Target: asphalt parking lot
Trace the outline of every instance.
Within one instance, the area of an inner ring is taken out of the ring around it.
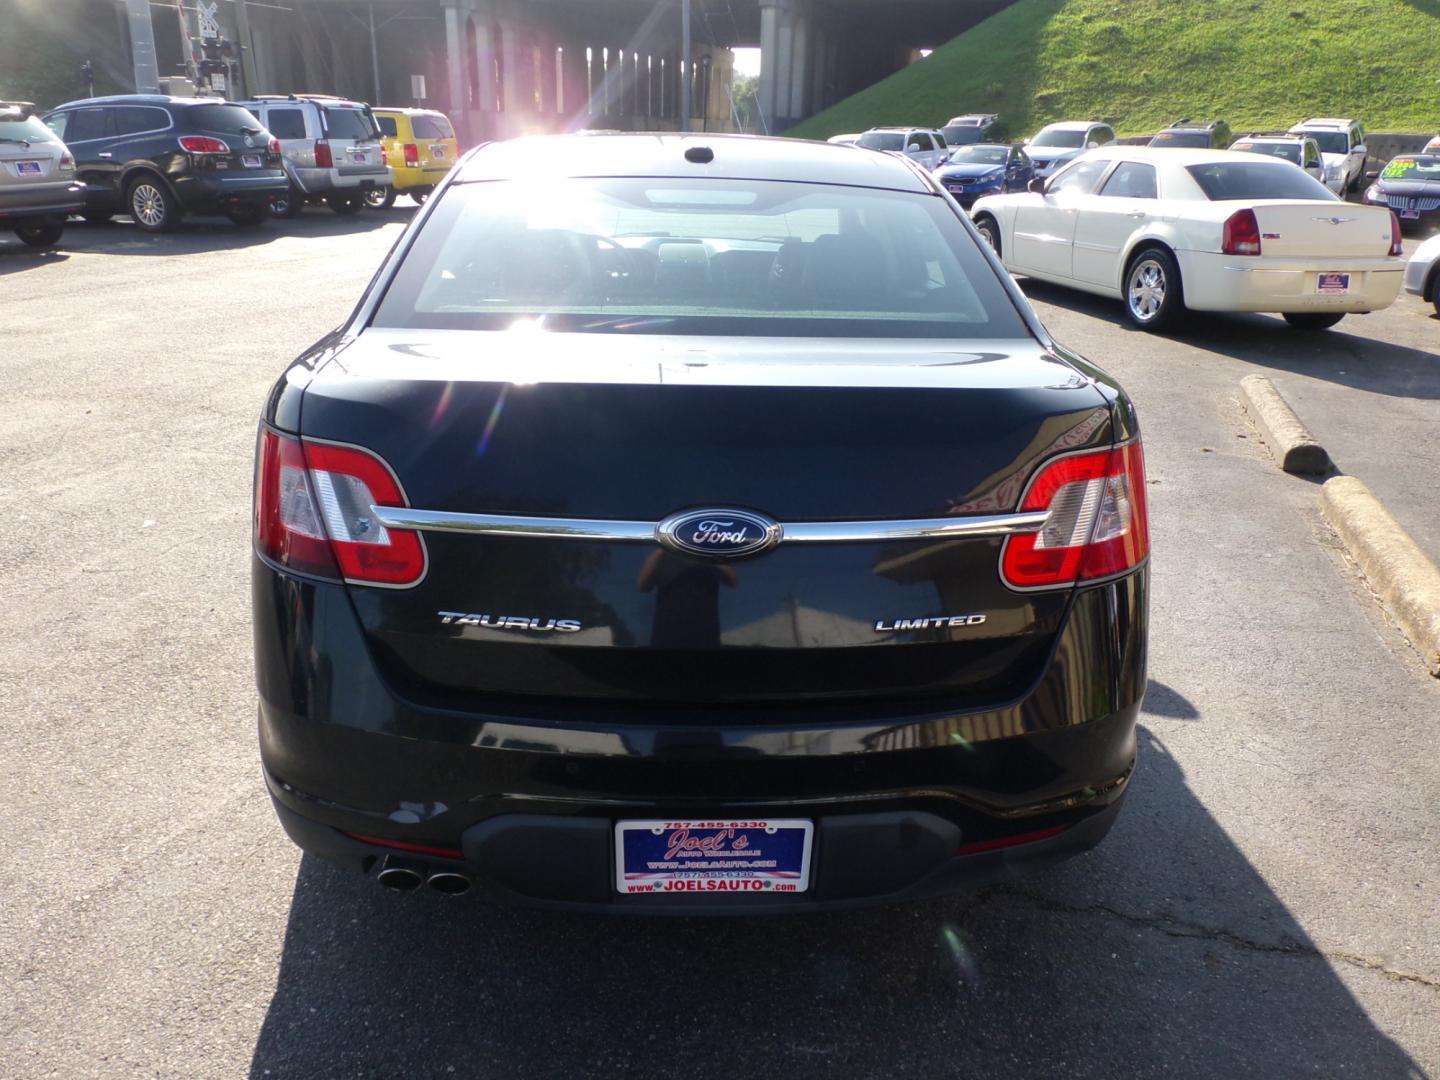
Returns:
[[[1440,1074],[1440,689],[1362,587],[1316,510],[1317,484],[1277,470],[1238,405],[1241,376],[1269,374],[1345,471],[1361,476],[1430,553],[1440,555],[1440,319],[1417,300],[1307,336],[1265,316],[1205,318],[1174,339],[1129,331],[1117,304],[1026,283],[1048,325],[1063,340],[1115,372],[1138,402],[1146,439],[1154,552],[1152,648],[1139,773],[1119,825],[1098,850],[1021,882],[950,900],[840,915],[751,920],[620,920],[508,911],[431,894],[396,895],[299,855],[276,825],[258,772],[249,640],[249,508],[254,425],[265,392],[289,358],[343,317],[409,214],[402,209],[343,220],[323,211],[251,233],[199,222],[163,239],[141,236],[128,222],[71,228],[64,251],[44,255],[0,241],[6,408],[0,415],[1,730],[0,1077],[492,1077],[801,1076],[1413,1078]]]

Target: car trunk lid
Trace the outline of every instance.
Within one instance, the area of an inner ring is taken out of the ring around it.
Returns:
[[[1389,254],[1392,242],[1390,214],[1387,209],[1335,202],[1274,200],[1254,202],[1252,206],[1260,229],[1263,255],[1267,256],[1321,258],[1350,257],[1383,257]]]
[[[425,531],[428,571],[414,588],[347,587],[381,669],[412,698],[460,708],[505,696],[595,702],[745,704],[805,700],[927,698],[977,706],[1014,698],[1040,675],[1067,608],[1069,592],[1015,592],[998,579],[1003,536],[894,538],[875,524],[937,518],[958,522],[1014,512],[1036,463],[1055,453],[1111,442],[1107,400],[1085,377],[1033,344],[966,342],[821,342],[792,339],[694,339],[598,334],[457,333],[369,330],[310,382],[303,404],[303,437],[367,447],[391,466],[411,507],[448,515],[535,517],[566,522],[641,523],[638,538],[586,539]],[[649,528],[677,512],[708,507],[759,513],[791,528],[838,521],[867,535],[835,543],[784,542],[751,558],[709,559],[656,544]]]

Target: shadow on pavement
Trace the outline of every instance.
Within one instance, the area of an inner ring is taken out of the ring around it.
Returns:
[[[1297,373],[1372,393],[1425,400],[1440,399],[1440,354],[1389,343],[1365,336],[1365,315],[1349,315],[1332,330],[1315,332],[1297,331],[1277,317],[1253,314],[1193,312],[1186,326],[1169,338],[1202,352],[1208,351],[1269,368]],[[1021,288],[1030,298],[1130,328],[1119,302],[1022,277]]]
[[[254,227],[239,227],[221,217],[186,217],[175,231],[162,234],[145,233],[126,218],[118,217],[109,222],[97,224],[73,221],[67,225],[61,247],[68,251],[129,256],[166,256],[260,247],[286,238],[341,236],[372,231],[394,223],[407,223],[414,211],[397,207],[390,210],[365,210],[353,216],[341,217],[322,209],[311,210],[294,219],[270,219]]]
[[[1142,762],[1127,807],[1109,840],[1093,852],[1033,877],[951,900],[833,915],[722,920],[602,918],[502,910],[468,899],[393,894],[311,858],[303,860],[296,884],[276,989],[253,1054],[251,1080],[303,1077],[497,1076],[516,1077],[762,1076],[1047,1078],[1364,1076],[1369,1080],[1422,1078],[1422,1070],[1373,1024],[1287,909],[1195,797],[1161,743],[1142,730]]]
[[[64,262],[68,257],[63,248],[45,250],[37,249],[25,244],[17,238],[0,233],[0,275],[15,273],[41,266]]]

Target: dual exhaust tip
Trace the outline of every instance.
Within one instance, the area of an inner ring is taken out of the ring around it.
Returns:
[[[378,882],[385,888],[399,892],[412,892],[427,883],[431,889],[442,894],[454,896],[468,892],[472,884],[471,879],[465,874],[450,869],[433,869],[420,862],[387,856],[377,876]]]

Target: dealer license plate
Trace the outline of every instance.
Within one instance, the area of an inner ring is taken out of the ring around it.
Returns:
[[[1324,295],[1343,295],[1349,293],[1351,276],[1349,273],[1331,273],[1318,273],[1316,289],[1317,293]]]
[[[247,154],[242,156],[242,161],[245,168],[260,168],[262,164],[261,156],[257,155]]]
[[[443,145],[431,145],[432,156],[436,160],[445,160],[447,148]]]
[[[42,164],[38,161],[20,161],[16,163],[17,175],[23,176],[28,175],[41,175],[42,171]]]
[[[1420,211],[1417,209],[1402,209],[1399,215],[1402,219],[1411,220],[1418,220],[1420,217]]]
[[[615,837],[617,891],[623,894],[727,894],[802,893],[808,889],[814,823],[801,819],[696,820],[637,820],[617,822]]]
[[[352,161],[357,164],[365,164],[367,161],[367,156],[365,152],[355,152],[351,151],[351,157]]]

